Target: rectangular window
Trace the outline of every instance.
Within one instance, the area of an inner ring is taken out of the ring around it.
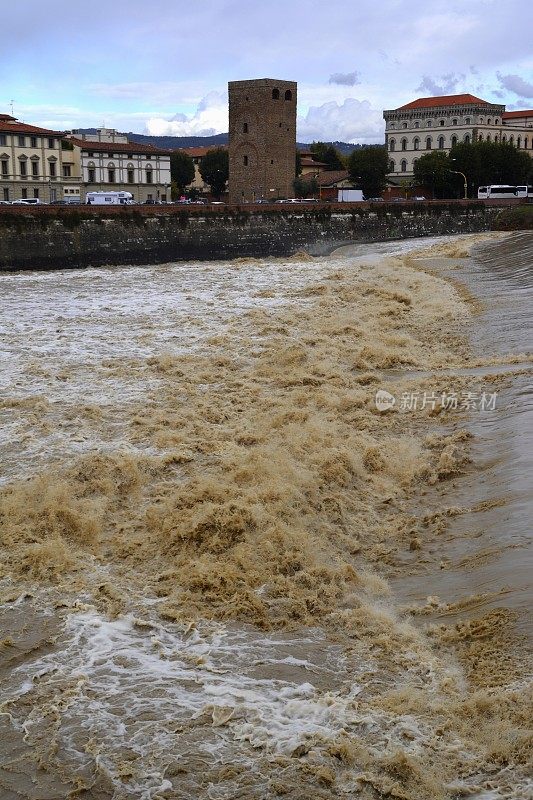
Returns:
[[[21,198],[23,199],[27,199],[27,188],[23,188],[21,191]]]
[[[133,169],[129,169],[127,172],[127,179],[130,184],[134,183],[134,171]]]
[[[53,138],[49,138],[48,141],[48,148],[51,149],[55,149],[55,141]]]
[[[71,177],[71,165],[63,165],[63,177]]]
[[[25,161],[21,161],[19,162],[20,166],[20,173],[21,177],[26,177],[27,173],[27,165]]]
[[[94,152],[88,152],[88,156],[89,158],[93,158],[94,156]]]
[[[33,197],[35,198],[39,198],[39,190],[38,188],[34,188],[33,191]]]
[[[166,202],[167,198],[167,195],[166,194],[162,194],[161,196],[161,200],[162,202]]]
[[[5,134],[0,133],[0,145],[4,145],[4,147],[7,143],[7,138]]]
[[[49,162],[49,173],[50,177],[56,177],[56,163],[54,162]]]
[[[30,139],[30,144],[31,148],[37,148],[37,137],[33,136]]]
[[[32,176],[34,177],[38,177],[39,173],[39,163],[35,161],[32,161],[31,164]]]
[[[9,201],[10,197],[9,196],[9,188],[4,188],[3,191],[3,200],[8,201]]]
[[[94,183],[95,181],[95,169],[91,168],[89,169],[88,170],[88,182],[90,183]]]
[[[114,158],[114,154],[112,153],[110,153],[106,156],[110,159],[113,159]]]
[[[20,147],[24,147],[25,145],[25,136],[19,135],[18,138],[18,144]]]
[[[248,156],[244,154],[243,161],[244,166],[248,166]]]
[[[147,194],[147,200],[153,200],[153,195],[151,194]]]
[[[8,163],[10,163],[6,160],[2,160],[1,163],[1,167],[0,169],[2,177],[8,177]]]
[[[151,184],[152,182],[152,172],[151,170],[147,170],[146,173],[146,182],[147,184]]]
[[[108,182],[110,183],[114,183],[115,181],[115,170],[113,169],[108,169]]]
[[[151,158],[151,155],[146,155],[146,160],[151,160],[152,156]]]

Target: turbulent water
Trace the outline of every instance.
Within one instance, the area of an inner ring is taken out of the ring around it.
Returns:
[[[531,631],[531,388],[533,235],[492,234],[344,248],[328,258],[253,260],[1,275],[0,526],[2,545],[0,637],[0,798],[20,798],[294,798],[530,798],[531,720],[527,641]],[[389,409],[375,407],[378,390],[395,397]],[[458,405],[443,409],[443,399],[455,396]]]

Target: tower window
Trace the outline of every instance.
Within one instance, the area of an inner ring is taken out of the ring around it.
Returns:
[[[274,88],[272,91],[272,99],[278,100],[280,97],[280,92],[278,88]]]
[[[243,162],[244,166],[248,166],[249,160],[247,155],[244,155],[243,160]]]
[[[286,101],[288,101],[292,100],[292,94],[291,90],[286,90],[284,96]]]
[[[243,133],[248,133],[248,123],[244,123],[243,126]]]

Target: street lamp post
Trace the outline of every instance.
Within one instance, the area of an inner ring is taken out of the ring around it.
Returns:
[[[447,170],[452,173],[461,175],[463,177],[464,185],[464,200],[468,199],[468,187],[467,178],[465,174],[464,173],[457,170]],[[455,158],[450,160],[455,161]]]

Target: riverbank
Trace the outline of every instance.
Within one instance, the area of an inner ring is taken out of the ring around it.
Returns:
[[[59,799],[76,788],[92,797],[203,797],[378,798],[526,797],[529,715],[524,692],[525,654],[510,617],[488,611],[420,629],[417,608],[432,607],[431,595],[403,615],[389,582],[421,565],[434,565],[434,542],[445,530],[456,482],[474,468],[467,393],[490,396],[519,352],[489,353],[487,373],[468,373],[481,364],[469,337],[476,299],[459,283],[412,259],[413,242],[359,252],[315,259],[303,255],[293,258],[1,276],[5,305],[2,416],[4,481],[1,493],[2,585],[5,613],[2,735],[6,745],[0,785],[24,797],[40,786]],[[448,263],[459,267],[473,241],[469,236],[437,243]],[[394,387],[395,405],[381,410],[375,399]],[[441,486],[447,499],[437,511],[427,500]],[[416,411],[400,407],[414,396],[425,400]],[[458,407],[442,408],[442,399],[456,392]]]
[[[290,256],[302,250],[314,256],[327,255],[340,246],[352,242],[376,242],[414,237],[476,232],[490,230],[502,208],[488,201],[430,201],[425,202],[313,204],[290,206],[274,204],[270,206],[144,206],[97,208],[88,205],[74,208],[47,206],[0,206],[0,271],[75,268],[104,265],[138,264],[142,265],[192,260],[211,261],[215,255],[218,260],[245,257],[264,258]]]

